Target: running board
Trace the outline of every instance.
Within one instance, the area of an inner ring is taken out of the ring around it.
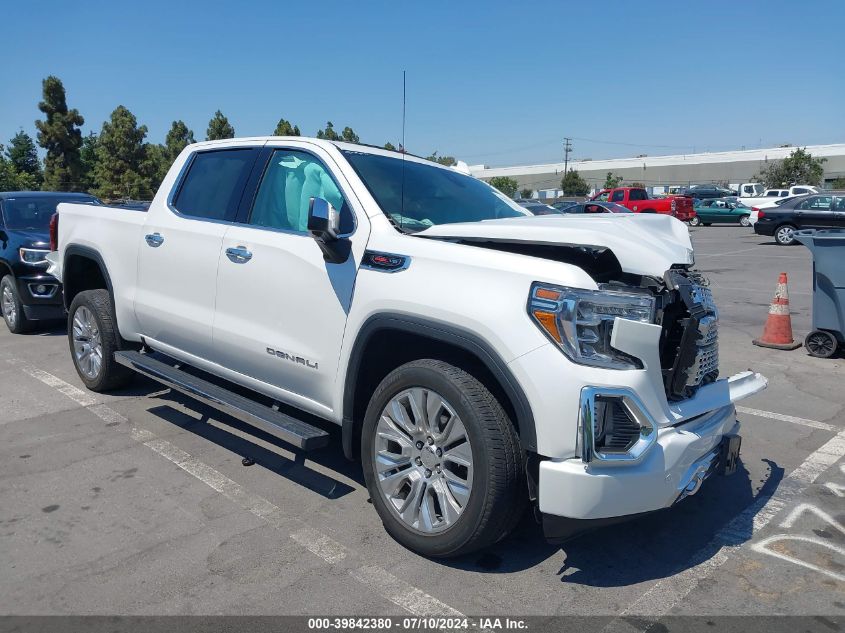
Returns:
[[[326,431],[276,410],[260,404],[240,395],[137,351],[119,351],[114,354],[116,362],[194,399],[226,413],[273,436],[304,450],[312,450],[326,446],[329,442],[329,435]]]

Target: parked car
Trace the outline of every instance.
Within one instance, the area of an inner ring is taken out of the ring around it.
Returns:
[[[754,225],[754,230],[757,235],[773,236],[777,244],[786,246],[795,244],[794,231],[801,229],[845,228],[845,191],[830,191],[825,193],[797,197],[789,200],[780,206],[758,211],[758,218]]]
[[[817,188],[809,185],[796,185],[786,189],[767,189],[761,196],[755,197],[743,197],[743,203],[747,206],[752,207],[769,202],[773,201],[773,199],[791,197],[819,192]]]
[[[689,220],[690,226],[709,226],[714,223],[727,223],[734,224],[738,223],[742,226],[750,226],[750,219],[751,209],[738,202],[736,197],[729,198],[696,200],[695,209],[696,216]]]
[[[577,203],[562,210],[563,214],[591,214],[614,213],[634,213],[629,209],[619,204],[610,202],[599,202],[592,201],[588,202]]]
[[[331,436],[314,417],[339,426],[345,454],[361,461],[370,498],[387,531],[404,546],[429,557],[455,556],[497,543],[518,522],[531,499],[551,539],[571,535],[573,520],[618,518],[665,508],[698,491],[708,475],[734,471],[740,446],[735,401],[764,389],[766,379],[750,371],[719,379],[717,311],[705,281],[696,272],[688,228],[668,216],[608,213],[593,218],[532,216],[483,181],[422,159],[367,146],[314,139],[270,137],[206,142],[187,146],[172,166],[147,213],[62,203],[50,267],[65,284],[71,357],[81,381],[94,392],[119,388],[138,372],[233,415],[304,450],[325,446]]]
[[[560,211],[564,211],[568,208],[579,203],[577,200],[563,200],[554,203],[553,202],[551,206]]]
[[[757,220],[759,211],[762,210],[778,207],[797,197],[796,196],[771,198],[766,202],[759,203],[751,207],[751,212],[749,220],[752,226]]]
[[[516,200],[517,204],[530,212],[534,215],[555,215],[561,212],[557,209],[547,204],[531,200]]]
[[[673,196],[662,198],[650,198],[646,190],[642,188],[632,187],[619,187],[612,189],[604,189],[592,197],[591,201],[606,202],[614,202],[626,207],[636,213],[651,213],[671,215],[685,222],[694,217],[693,202],[691,198],[682,196]]]
[[[764,185],[760,183],[753,182],[749,183],[744,183],[730,184],[728,188],[736,192],[737,197],[744,198],[758,197],[764,194],[765,189]]]
[[[693,185],[683,190],[683,195],[696,199],[709,199],[722,198],[728,196],[735,195],[736,192],[732,190],[714,185]]]
[[[0,309],[7,327],[13,333],[22,333],[33,330],[39,322],[64,318],[64,310],[60,285],[54,277],[46,273],[47,263],[45,257],[49,251],[49,225],[58,203],[63,202],[74,202],[82,204],[99,204],[99,199],[86,194],[50,192],[16,191],[12,192],[0,192]]]

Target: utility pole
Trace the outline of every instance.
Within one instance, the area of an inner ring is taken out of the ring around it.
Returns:
[[[569,155],[572,150],[571,142],[573,140],[569,137],[565,137],[564,150],[565,162],[564,177],[568,172],[568,161]]]

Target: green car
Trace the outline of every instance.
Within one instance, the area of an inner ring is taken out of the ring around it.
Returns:
[[[688,221],[691,226],[709,226],[714,223],[724,223],[739,224],[746,227],[751,225],[750,220],[751,209],[737,202],[737,198],[717,198],[713,199],[697,199],[694,205],[695,217]]]

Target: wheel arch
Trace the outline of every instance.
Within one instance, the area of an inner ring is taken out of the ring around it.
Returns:
[[[370,317],[359,330],[350,355],[344,382],[342,436],[344,453],[348,459],[357,460],[364,412],[369,401],[368,395],[387,374],[398,366],[417,358],[439,358],[452,362],[465,369],[474,369],[481,374],[478,378],[498,398],[516,427],[523,448],[534,453],[537,445],[535,423],[528,399],[507,365],[490,344],[473,332],[448,324],[418,317],[393,313],[382,313]],[[374,358],[373,370],[367,370],[365,359]]]
[[[69,309],[74,297],[85,290],[104,289],[108,290],[113,310],[114,306],[113,288],[108,270],[102,257],[99,252],[92,248],[79,245],[70,245],[65,248],[62,272],[63,291],[65,308]]]

